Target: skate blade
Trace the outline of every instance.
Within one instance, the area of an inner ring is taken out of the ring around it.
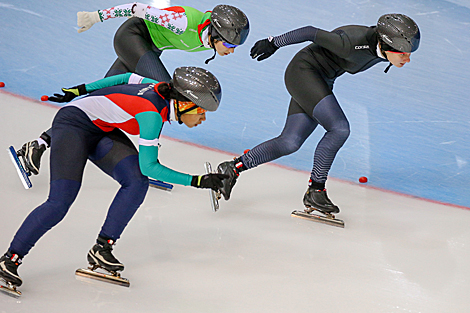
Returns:
[[[130,283],[128,279],[121,277],[119,274],[115,275],[100,273],[90,269],[83,269],[81,268],[76,270],[75,274],[78,276],[89,278],[109,283],[116,284],[122,286],[129,287]]]
[[[304,211],[296,211],[298,210],[291,212],[291,216],[310,220],[317,222],[326,224],[343,228],[345,227],[344,222],[343,220],[338,219],[337,220],[333,214],[327,214],[323,212],[318,211],[314,210],[317,212],[321,214],[325,214],[325,216],[323,216],[316,214],[312,213],[308,213]]]
[[[29,174],[27,172],[19,159],[17,154],[13,146],[10,146],[8,149],[10,158],[17,171],[17,173],[25,189],[28,189],[32,187],[32,184],[29,178]]]
[[[149,186],[155,188],[171,192],[173,188],[173,185],[165,182],[149,178]]]
[[[0,292],[1,292],[7,295],[15,298],[19,298],[22,294],[19,290],[17,290],[15,286],[14,286],[10,283],[5,282],[2,278],[1,280],[2,282],[2,284],[0,284]],[[7,285],[3,285],[4,282]]]
[[[210,190],[210,198],[212,210],[213,212],[217,212],[219,209],[219,201],[218,201],[221,197],[220,191],[218,191]],[[205,168],[206,174],[208,174],[212,173],[212,168],[210,163],[209,162],[205,162],[204,166]]]

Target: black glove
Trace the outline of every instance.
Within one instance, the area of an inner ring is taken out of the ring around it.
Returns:
[[[278,48],[274,45],[273,41],[273,37],[269,37],[269,38],[257,41],[253,47],[251,48],[250,55],[253,59],[257,58],[258,61],[261,61],[269,57],[273,54],[275,53]]]
[[[85,84],[84,84],[69,88],[61,88],[64,93],[64,95],[58,94],[57,93],[47,99],[50,101],[57,102],[61,103],[68,102],[69,102],[75,98],[75,97],[87,94]]]
[[[225,174],[211,173],[212,174],[208,174],[199,176],[193,176],[191,183],[191,186],[198,188],[209,188],[215,191],[218,191],[223,185],[222,180],[225,179],[229,178],[229,176]]]

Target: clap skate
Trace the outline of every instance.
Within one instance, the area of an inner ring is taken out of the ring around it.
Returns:
[[[113,242],[112,240],[106,240],[99,237],[97,245],[96,243],[89,252],[87,258],[90,265],[87,269],[81,268],[76,270],[75,274],[78,276],[90,278],[127,287],[131,286],[129,280],[120,276],[120,271],[124,270],[124,266],[111,254]]]
[[[0,278],[0,291],[6,294],[15,298],[19,298],[22,294],[21,291],[17,290],[17,286],[16,286],[11,282],[7,281],[3,278]]]
[[[217,212],[219,209],[219,200],[221,199],[221,195],[220,191],[217,191],[217,192],[211,189],[210,192],[211,205],[213,212]],[[207,174],[213,173],[212,172],[212,168],[210,163],[208,162],[207,161],[204,165],[206,173]]]
[[[339,227],[344,228],[344,221],[336,218],[332,213],[325,212],[315,208],[314,207],[306,206],[307,207],[303,210],[305,211],[300,211],[296,210],[291,213],[291,216],[302,218],[330,225]],[[312,213],[317,212],[321,214]]]
[[[76,270],[75,274],[78,276],[95,279],[98,280],[123,286],[127,287],[131,286],[129,280],[120,276],[120,273],[113,271],[109,271],[102,267],[97,265],[91,265],[87,268],[80,268]],[[103,269],[104,273],[96,271],[98,269]]]
[[[29,178],[30,175],[31,177],[31,172],[26,165],[26,161],[21,149],[16,152],[13,146],[11,146],[6,150],[8,150],[10,158],[12,162],[15,167],[19,177],[25,189],[28,189],[32,187],[32,184]],[[23,162],[20,161],[20,156],[21,158]]]
[[[326,189],[320,190],[316,190],[310,187],[307,191],[304,196],[303,202],[306,208],[302,211],[292,211],[291,216],[303,218],[330,225],[344,228],[344,221],[337,219],[333,213],[339,213],[339,208],[333,204],[326,194]],[[320,214],[316,214],[317,211]]]

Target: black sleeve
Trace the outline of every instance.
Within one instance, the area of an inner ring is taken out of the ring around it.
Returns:
[[[343,31],[337,30],[330,32],[311,26],[306,26],[286,33],[273,38],[273,42],[276,47],[280,47],[293,44],[309,41],[313,42],[332,52],[340,57],[346,57],[349,55],[351,46],[348,38]]]

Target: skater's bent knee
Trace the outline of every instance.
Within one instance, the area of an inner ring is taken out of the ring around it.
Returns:
[[[278,138],[278,145],[279,149],[283,155],[286,155],[291,154],[295,152],[300,149],[300,148],[303,143],[304,142],[299,139],[301,138],[296,138],[292,136],[283,136]]]

